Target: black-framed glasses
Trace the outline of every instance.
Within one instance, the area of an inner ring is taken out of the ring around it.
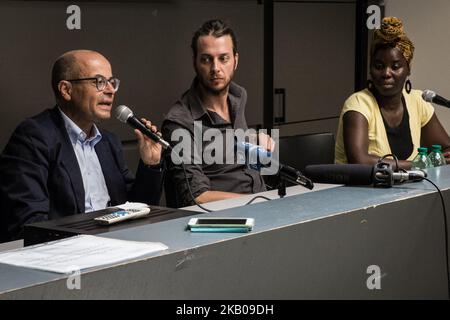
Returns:
[[[120,80],[117,78],[112,77],[108,79],[101,75],[97,75],[94,77],[86,78],[72,79],[64,80],[70,82],[85,81],[94,80],[95,82],[96,87],[98,91],[103,91],[106,87],[108,83],[109,82],[112,86],[115,93],[119,88]]]

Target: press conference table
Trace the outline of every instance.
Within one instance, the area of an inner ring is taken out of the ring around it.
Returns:
[[[221,210],[207,214],[211,216],[246,217],[255,218],[255,226],[252,232],[244,234],[222,233],[191,233],[184,229],[191,216],[103,234],[100,236],[128,240],[162,242],[170,248],[126,263],[82,271],[81,290],[69,290],[66,285],[67,276],[63,275],[0,264],[0,299],[209,299],[448,299],[443,210],[438,193],[430,183],[423,181],[415,183],[407,183],[386,189],[342,186],[317,188],[316,192],[308,192],[279,199]],[[429,176],[443,191],[446,207],[450,209],[450,166],[429,169]],[[371,280],[373,265],[381,271],[379,278],[381,289],[370,289],[367,285]]]

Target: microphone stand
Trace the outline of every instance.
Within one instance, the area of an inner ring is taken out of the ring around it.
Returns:
[[[295,179],[292,175],[287,173],[283,170],[278,171],[278,187],[277,185],[278,191],[278,195],[282,198],[287,195],[286,194],[286,183],[288,182],[295,185],[301,185],[306,188],[311,190],[314,186],[313,182],[305,177],[303,177],[304,180],[308,180],[306,184],[299,181],[299,179],[300,179],[298,175],[301,175],[301,173],[295,169],[290,167],[289,168],[296,171],[297,172],[297,179]]]
[[[284,198],[285,195],[286,197],[286,179],[279,175],[279,180],[277,188],[278,188],[278,194],[280,198]]]

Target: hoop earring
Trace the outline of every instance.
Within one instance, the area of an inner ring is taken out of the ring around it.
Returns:
[[[408,79],[405,83],[405,89],[408,94],[410,94],[412,88],[411,81]]]
[[[373,83],[373,81],[369,79],[368,79],[366,83],[366,85],[368,89],[372,89]]]

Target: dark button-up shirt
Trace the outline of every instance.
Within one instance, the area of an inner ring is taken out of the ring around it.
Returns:
[[[198,93],[198,80],[195,78],[190,89],[182,95],[181,99],[176,102],[165,117],[161,130],[165,140],[171,142],[172,146],[177,144],[177,140],[172,142],[171,135],[177,129],[187,130],[191,139],[192,151],[194,144],[194,121],[202,127],[201,136],[207,130],[211,128],[217,129],[221,133],[212,140],[222,139],[224,150],[226,150],[226,129],[238,129],[247,130],[247,125],[244,114],[247,97],[245,89],[232,82],[229,88],[228,101],[231,123],[224,120],[217,113],[208,110],[203,106]],[[265,190],[265,184],[259,172],[248,168],[245,164],[237,164],[235,157],[231,157],[233,164],[229,164],[230,161],[226,161],[226,152],[224,151],[222,163],[206,164],[203,158],[200,164],[194,164],[194,152],[191,153],[191,164],[185,164],[186,173],[194,198],[207,191],[221,191],[247,194],[260,192]],[[193,199],[189,192],[184,173],[181,165],[175,165],[167,155],[167,170],[165,179],[166,189],[166,198],[169,206],[181,207],[193,204]],[[211,142],[202,140],[201,145],[203,151]],[[234,148],[229,146],[227,152],[234,152]]]

